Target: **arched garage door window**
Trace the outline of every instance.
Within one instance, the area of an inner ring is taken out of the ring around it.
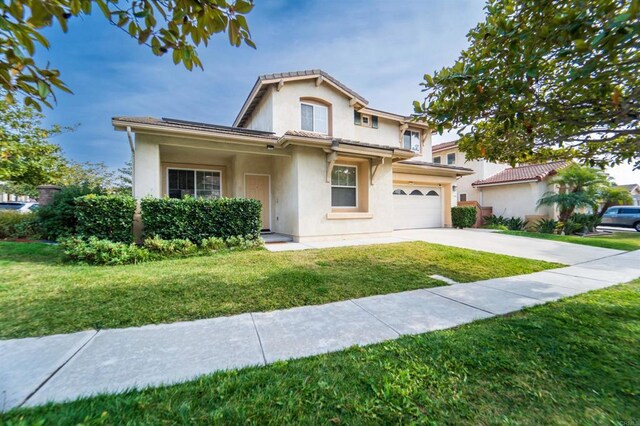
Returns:
[[[407,195],[406,192],[401,189],[397,189],[393,191],[393,195]]]
[[[428,196],[439,196],[439,195],[436,191],[432,190],[431,190],[425,195]]]
[[[424,194],[421,191],[416,189],[417,190],[413,190],[410,194],[411,195],[417,195],[421,196]]]

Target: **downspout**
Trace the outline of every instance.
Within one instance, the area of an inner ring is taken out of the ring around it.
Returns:
[[[131,158],[132,178],[131,176],[132,184],[132,196],[135,197],[135,145],[132,134],[131,127],[127,125],[126,130],[131,152]]]

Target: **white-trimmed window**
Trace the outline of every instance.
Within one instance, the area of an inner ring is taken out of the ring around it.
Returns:
[[[403,135],[403,147],[404,149],[419,153],[421,150],[420,135],[420,131],[406,130]]]
[[[436,164],[441,164],[441,158],[440,156],[436,156],[434,157],[433,158],[433,163]]]
[[[452,165],[455,164],[456,160],[456,156],[455,153],[449,153],[451,154],[447,154],[447,163],[448,165]]]
[[[303,102],[301,104],[301,130],[328,134],[328,107],[321,105]]]
[[[467,200],[467,194],[465,193],[460,193],[459,196],[459,201],[464,202],[468,201]]]
[[[357,207],[357,166],[352,166],[334,165],[331,176],[331,203],[332,207]]]
[[[221,171],[203,170],[181,169],[171,168],[167,170],[167,193],[170,198],[183,198],[187,196],[198,198],[221,198]]]

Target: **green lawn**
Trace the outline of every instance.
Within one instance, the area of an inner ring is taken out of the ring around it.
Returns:
[[[521,231],[502,231],[502,233],[511,235],[524,236],[533,238],[553,240],[573,243],[621,250],[630,251],[640,249],[640,233],[622,232],[615,232],[609,235],[589,236],[582,237],[580,236],[571,236]]]
[[[637,424],[640,413],[640,279],[632,283],[525,310],[511,315],[484,320],[449,330],[420,335],[316,357],[277,363],[269,366],[214,374],[188,383],[113,396],[102,396],[65,404],[13,411],[0,418],[0,423],[53,424],[225,424],[263,423],[286,424],[376,424],[417,423],[446,424],[610,424],[614,425]]]
[[[253,311],[265,311],[304,305],[319,304],[346,299],[443,285],[440,281],[429,278],[432,273],[464,282],[533,272],[559,266],[554,264],[417,242],[397,244],[277,253],[271,253],[263,250],[225,253],[202,257],[169,260],[136,265],[104,267],[61,264],[59,247],[37,243],[5,243],[0,243],[0,338],[22,337],[71,332],[91,328],[113,328],[207,318]]]

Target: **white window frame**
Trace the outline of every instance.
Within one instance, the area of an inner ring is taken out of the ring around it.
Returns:
[[[423,147],[422,145],[421,130],[407,129],[403,131],[402,136],[402,148],[405,149],[404,142],[405,133],[409,132],[412,133],[416,133],[418,136],[419,146],[419,150],[415,151],[410,148],[408,149],[412,151],[412,152],[421,153],[422,153]],[[412,135],[410,135],[410,140],[412,139]]]
[[[459,196],[459,201],[462,202],[466,202],[467,200],[467,193],[460,193],[458,194]],[[462,200],[463,196],[466,199]]]
[[[361,114],[361,121],[360,125],[363,127],[372,127],[372,119],[371,115],[365,114]],[[367,123],[364,122],[365,118],[367,121]]]
[[[175,170],[192,171],[194,174],[199,171],[202,172],[216,172],[220,174],[220,197],[221,199],[224,195],[223,187],[224,188],[223,174],[222,170],[216,169],[204,169],[200,168],[196,169],[192,168],[170,167],[166,167],[166,196],[169,197],[169,174],[170,170]],[[201,198],[197,196],[197,180],[195,175],[194,178],[194,194],[193,198]]]
[[[303,101],[299,104],[301,105],[300,112],[300,120],[301,130],[306,131],[310,131],[316,133],[324,134],[329,135],[329,107],[318,103],[314,103],[307,101]],[[302,105],[310,106],[312,109],[312,120],[313,130],[306,130],[302,129]],[[326,113],[326,132],[321,131],[317,130],[316,121],[317,123],[316,116],[316,112],[319,108],[324,109]]]
[[[431,161],[435,164],[442,164],[442,157],[439,155],[433,157],[433,161]],[[436,158],[440,160],[437,163],[435,160]]]
[[[341,185],[334,185],[331,181],[330,185],[332,190],[335,186],[337,188],[355,188],[355,206],[333,206],[333,198],[331,195],[331,205],[332,209],[348,209],[359,208],[359,190],[358,185],[359,171],[357,165],[347,164],[339,164],[335,163],[334,167],[346,167],[355,169],[355,187],[351,186]]]
[[[453,153],[448,153],[446,156],[447,165],[457,164],[456,163],[457,157],[455,152]],[[453,161],[451,164],[449,161],[449,156],[450,156],[453,155]]]

